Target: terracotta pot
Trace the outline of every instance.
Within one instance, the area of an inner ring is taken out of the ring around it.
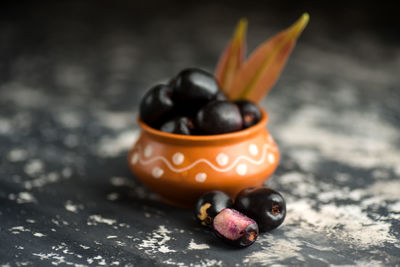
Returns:
[[[171,204],[183,207],[191,207],[200,195],[211,190],[222,190],[234,198],[238,192],[244,188],[261,185],[275,170],[279,161],[279,152],[276,144],[266,128],[268,117],[267,113],[262,109],[262,118],[260,122],[253,126],[244,130],[227,134],[200,136],[189,136],[166,133],[150,127],[138,119],[138,123],[142,130],[138,140],[129,153],[129,164],[132,171],[146,186],[158,194],[165,201]]]

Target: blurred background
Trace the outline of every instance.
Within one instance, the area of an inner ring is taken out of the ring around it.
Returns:
[[[385,72],[398,57],[399,33],[399,24],[394,6],[374,1],[337,1],[333,2],[307,1],[121,1],[19,1],[2,4],[0,12],[0,79],[2,91],[7,90],[6,83],[13,81],[52,96],[68,95],[89,105],[99,99],[106,99],[106,105],[115,108],[127,107],[139,101],[138,95],[156,82],[171,77],[183,68],[190,66],[198,66],[212,71],[239,18],[247,17],[249,21],[248,40],[248,51],[252,51],[260,43],[291,24],[304,12],[310,12],[311,22],[301,38],[283,77],[290,79],[291,70],[299,66],[308,70],[305,75],[315,75],[314,70],[327,74],[339,75],[349,79],[364,80],[368,78],[385,80]],[[362,64],[368,71],[363,73],[343,68],[343,64]],[[370,77],[367,72],[377,72]]]

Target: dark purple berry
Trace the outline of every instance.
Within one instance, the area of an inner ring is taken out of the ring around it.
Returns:
[[[286,204],[284,199],[280,193],[267,187],[257,187],[253,188],[248,188],[241,191],[237,196],[235,200],[235,209],[241,212],[247,216],[255,220],[257,223],[261,232],[269,231],[276,228],[281,225],[285,218],[286,214]]]
[[[169,86],[160,84],[150,89],[144,96],[141,101],[140,106],[140,117],[142,121],[155,128],[161,124],[163,120],[169,116],[173,109],[174,105],[172,98],[172,90]]]
[[[259,233],[257,224],[254,220],[247,217],[243,214],[233,209],[228,208],[223,210],[214,218],[213,225],[214,230],[217,236],[227,243],[240,247],[246,247],[254,243],[257,238]]]
[[[237,106],[231,102],[225,101],[214,101],[209,103],[200,109],[196,116],[196,126],[205,134],[218,134],[227,133],[235,131],[242,129],[242,118],[239,110]]]
[[[214,217],[225,208],[232,208],[233,203],[230,197],[222,191],[215,190],[206,193],[201,196],[198,200],[195,207],[195,217],[202,225],[211,227]]]
[[[178,117],[174,119],[169,121],[168,121],[161,126],[160,129],[161,131],[170,133],[186,135],[190,135],[192,130],[194,129],[194,126],[192,122],[189,118],[185,117]]]
[[[172,86],[176,97],[176,101],[181,108],[181,109],[198,112],[196,111],[208,102],[215,99],[216,96],[219,91],[219,87],[218,83],[212,74],[200,69],[193,68],[189,68],[180,72],[170,83]]]
[[[247,128],[255,124],[260,121],[261,117],[261,113],[258,106],[254,103],[250,101],[246,100],[240,100],[235,102],[235,103],[238,107],[242,116],[243,124],[243,128]]]

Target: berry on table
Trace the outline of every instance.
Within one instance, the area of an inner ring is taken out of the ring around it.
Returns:
[[[247,217],[243,214],[233,209],[226,208],[219,213],[214,219],[213,224],[214,231],[218,237],[227,243],[240,247],[246,247],[254,243],[257,238],[259,233],[257,224],[254,220]]]
[[[269,231],[276,228],[281,225],[285,218],[286,214],[286,204],[284,199],[280,193],[267,187],[253,187],[251,188],[247,188],[241,191],[236,197],[234,205],[235,209],[236,209],[256,221],[259,227],[260,232]]]
[[[218,190],[214,190],[206,193],[201,196],[198,200],[195,207],[195,217],[202,225],[211,227],[214,217],[225,208],[232,208],[233,204],[232,200],[227,194],[223,192]]]

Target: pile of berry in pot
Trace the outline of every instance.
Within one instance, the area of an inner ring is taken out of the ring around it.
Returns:
[[[244,189],[238,194],[233,202],[229,196],[221,191],[211,191],[203,195],[199,198],[195,207],[195,217],[203,226],[210,227],[218,237],[229,244],[240,247],[246,247],[254,243],[260,232],[266,232],[274,229],[281,225],[285,218],[286,214],[286,206],[285,201],[280,193],[267,187],[262,186],[260,187],[252,187]]]
[[[218,83],[213,75],[200,69],[190,68],[182,71],[167,84],[159,84],[150,89],[144,96],[140,104],[140,119],[152,128],[158,129],[164,132],[185,135],[207,135],[228,133],[241,130],[249,127],[257,123],[261,118],[261,113],[257,105],[250,101],[242,100],[231,102],[221,90]]]

